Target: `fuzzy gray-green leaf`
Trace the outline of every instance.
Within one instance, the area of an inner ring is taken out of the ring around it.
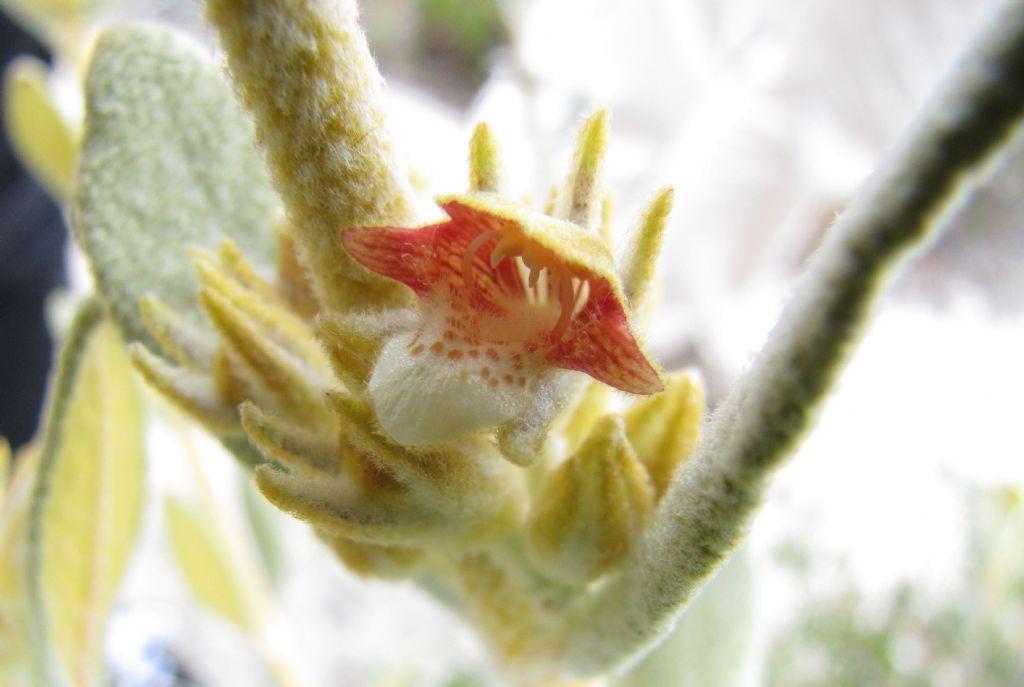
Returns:
[[[220,68],[201,47],[179,33],[148,25],[123,25],[108,30],[99,36],[86,78],[86,120],[77,189],[74,204],[74,223],[103,295],[128,339],[155,343],[142,325],[137,300],[147,292],[155,293],[167,305],[197,323],[207,326],[198,305],[196,278],[185,250],[190,246],[213,248],[224,238],[234,239],[258,266],[271,265],[275,240],[270,224],[277,201],[254,146],[251,125],[237,104]]]

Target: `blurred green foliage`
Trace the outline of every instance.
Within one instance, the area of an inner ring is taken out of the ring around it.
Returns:
[[[418,0],[417,4],[422,21],[423,32],[421,38],[425,51],[449,53],[461,61],[468,72],[482,75],[486,69],[488,54],[505,37],[497,0]]]
[[[486,681],[481,677],[477,675],[469,673],[461,673],[454,676],[444,683],[444,687],[486,687]]]
[[[892,687],[1004,687],[1024,684],[1024,503],[1020,490],[1005,489],[975,493],[970,498],[971,511],[969,555],[961,583],[948,597],[938,600],[928,598],[918,587],[906,582],[879,606],[851,586],[826,598],[810,598],[799,620],[778,640],[769,665],[769,684],[775,687],[809,687],[814,684],[835,687],[858,687],[865,685]]]
[[[379,0],[361,5],[362,20],[383,71],[388,77],[401,76],[420,86],[424,86],[444,99],[463,105],[472,97],[488,75],[490,61],[494,50],[509,40],[501,8],[501,0]]]

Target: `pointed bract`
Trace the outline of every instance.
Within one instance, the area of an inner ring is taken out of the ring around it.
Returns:
[[[594,232],[598,230],[604,196],[603,183],[608,131],[608,110],[601,109],[586,119],[580,130],[571,166],[554,213],[556,217],[567,220],[583,228]]]
[[[414,449],[399,445],[377,429],[378,425],[369,402],[343,392],[331,392],[328,398],[339,419],[346,438],[384,472],[406,487],[418,500],[441,512],[456,512],[461,517],[472,519],[486,518],[504,509],[506,501],[519,495],[520,479],[506,462],[500,460],[491,444],[483,439],[470,440],[462,444],[440,446],[432,449]]]
[[[132,344],[129,348],[131,362],[135,368],[151,386],[214,433],[228,435],[239,434],[241,429],[235,407],[225,402],[209,376],[171,365],[141,344]]]
[[[499,147],[489,127],[484,122],[480,122],[475,128],[470,141],[469,163],[470,175],[469,188],[470,192],[501,192],[503,188],[503,168]]]
[[[249,439],[268,460],[276,461],[293,471],[304,472],[338,473],[340,466],[340,458],[337,442],[338,430],[312,432],[261,409],[252,402],[247,401],[238,408],[242,424]]]
[[[225,266],[217,259],[201,250],[193,250],[193,259],[200,281],[205,289],[218,295],[260,330],[263,337],[270,339],[313,367],[318,367],[325,373],[328,367],[322,353],[311,333],[310,324],[300,318],[277,296],[267,296],[235,279],[232,274],[240,266],[229,264]]]
[[[438,512],[419,503],[413,496],[390,494],[380,500],[356,493],[345,481],[327,478],[313,479],[308,476],[292,475],[268,466],[261,466],[255,471],[256,483],[262,494],[277,507],[332,535],[346,537],[355,541],[384,546],[430,546],[436,551],[456,549],[470,542],[478,542],[491,536],[488,524],[472,520],[453,519],[451,513]]]
[[[362,576],[390,580],[398,580],[407,578],[416,573],[423,558],[423,551],[415,548],[399,546],[382,546],[358,541],[321,531],[317,533],[319,537],[343,563],[348,569]]]
[[[221,269],[226,276],[241,286],[269,302],[281,303],[281,298],[274,286],[261,276],[254,267],[245,258],[234,241],[226,239],[218,246],[217,257]]]
[[[217,292],[205,288],[200,291],[201,301],[211,320],[235,355],[245,366],[244,376],[248,383],[259,388],[272,403],[274,409],[314,426],[323,421],[329,422],[330,418],[319,383],[303,365],[304,361],[292,355],[274,342],[244,313]]]
[[[217,339],[207,331],[202,330],[187,321],[155,296],[147,295],[140,300],[139,305],[143,324],[164,350],[179,363],[196,372],[208,372],[212,369],[217,350]]]
[[[602,199],[600,217],[600,223],[598,229],[598,234],[610,251],[614,251],[613,229],[612,222],[614,210],[614,200],[611,192],[606,192]]]
[[[634,230],[631,244],[621,271],[624,291],[634,313],[639,311],[649,292],[654,275],[665,229],[671,209],[674,195],[673,188],[664,188],[652,199],[644,210],[638,225]]]

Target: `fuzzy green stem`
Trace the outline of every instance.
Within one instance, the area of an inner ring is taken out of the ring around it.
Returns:
[[[403,288],[364,269],[347,256],[339,241],[339,231],[347,227],[411,223],[412,213],[404,170],[397,164],[385,123],[381,98],[381,80],[358,22],[358,12],[354,0],[207,0],[207,15],[218,31],[233,78],[253,119],[276,187],[285,204],[304,265],[309,270],[321,305],[332,311],[398,301],[404,296]]]
[[[642,651],[663,636],[686,603],[742,539],[771,476],[812,423],[825,396],[863,332],[872,308],[910,249],[936,234],[942,215],[969,186],[964,177],[981,170],[995,152],[999,152],[1024,113],[1024,2],[1017,0],[1006,5],[966,57],[943,82],[936,97],[911,128],[903,143],[883,164],[828,233],[759,356],[715,414],[699,447],[668,490],[647,537],[621,575],[595,593],[579,610],[570,629],[567,662],[572,671],[585,675],[601,673]]]

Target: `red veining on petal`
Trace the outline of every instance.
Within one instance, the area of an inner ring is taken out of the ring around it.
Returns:
[[[341,240],[347,251],[361,264],[369,270],[396,280],[410,287],[419,295],[427,293],[432,289],[433,255],[433,235],[438,227],[426,227],[414,229],[389,227],[351,229],[342,231]]]
[[[642,350],[632,332],[617,289],[599,274],[561,259],[556,252],[527,237],[513,219],[477,210],[468,214],[446,204],[452,220],[420,228],[368,227],[343,230],[341,240],[352,257],[366,268],[407,285],[419,296],[425,319],[419,334],[428,337],[430,351],[443,355],[444,343],[467,345],[466,356],[474,360],[484,356],[502,368],[501,378],[514,379],[512,372],[535,373],[544,365],[581,371],[602,382],[629,393],[648,394],[663,390],[661,377]],[[477,372],[491,383],[500,379],[487,366]],[[453,348],[447,356],[452,360],[462,360],[461,348]],[[526,378],[518,376],[520,387]]]
[[[626,392],[638,394],[651,394],[663,390],[663,384],[659,374],[644,355],[630,329],[624,311],[613,297],[592,297],[574,320],[571,333],[550,351],[547,359],[554,366],[581,371],[598,380]]]

